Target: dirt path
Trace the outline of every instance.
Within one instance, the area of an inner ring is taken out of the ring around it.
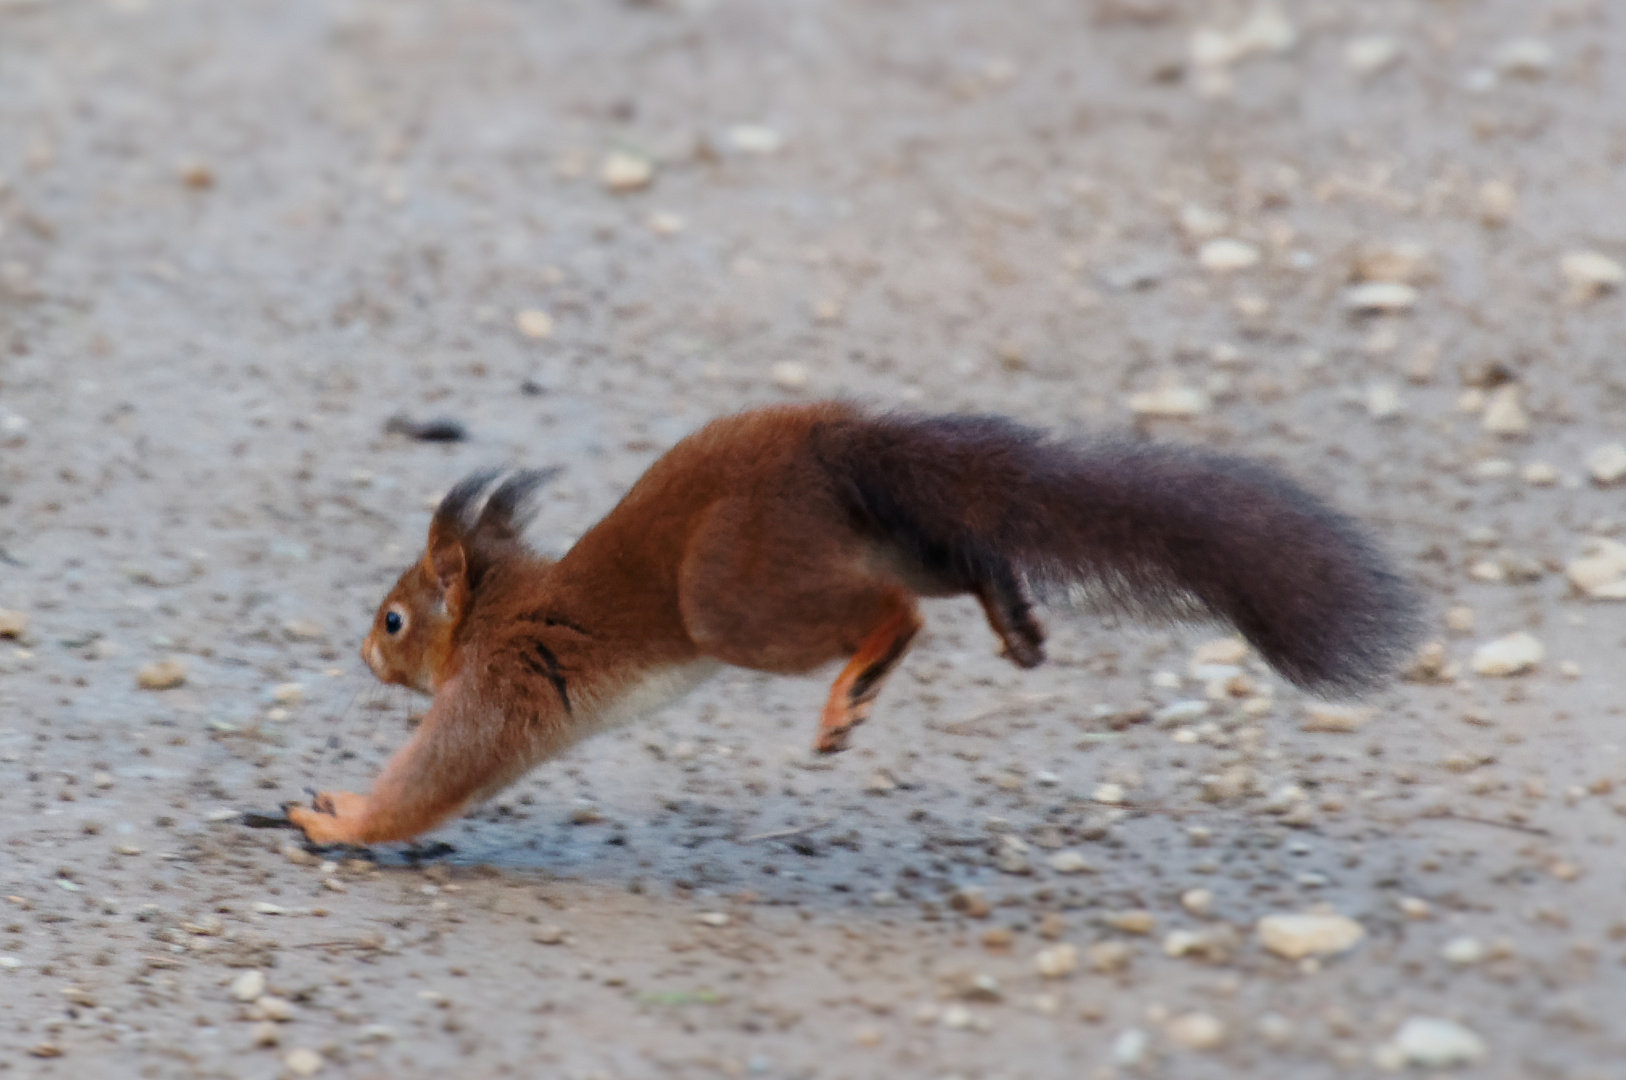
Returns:
[[[532,1077],[1313,1078],[1437,1071],[1519,1080],[1626,1076],[1625,606],[1580,595],[1564,571],[1593,541],[1626,533],[1624,491],[1589,474],[1589,454],[1626,439],[1626,300],[1608,282],[1626,256],[1626,14],[1601,0],[1302,2],[1271,9],[1152,0],[927,3],[514,3],[0,0],[0,607],[28,621],[0,650],[0,1075],[22,1077]],[[1359,712],[1320,715],[1261,669],[1190,672],[1205,634],[1134,631],[1055,616],[1051,664],[1025,674],[998,660],[974,607],[943,603],[852,752],[827,762],[807,753],[824,684],[727,673],[659,716],[588,743],[434,839],[456,849],[325,864],[234,818],[318,787],[363,787],[420,703],[374,685],[354,653],[381,593],[417,547],[437,493],[481,464],[563,465],[533,538],[557,551],[598,517],[660,449],[713,414],[817,394],[939,410],[988,409],[1069,431],[1125,427],[1274,458],[1367,519],[1427,591],[1440,665]],[[1343,955],[1289,961],[1262,947],[1257,920],[1321,906],[1359,923],[1365,937]],[[1475,673],[1475,649],[1521,630],[1544,646],[1533,670],[1508,678]],[[468,441],[434,445],[383,432],[391,415],[461,421]],[[138,671],[173,657],[181,686],[138,690]]]

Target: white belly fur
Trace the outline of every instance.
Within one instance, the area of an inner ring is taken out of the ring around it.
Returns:
[[[658,667],[635,674],[620,686],[607,689],[595,702],[591,721],[581,733],[582,737],[635,720],[681,697],[715,673],[722,665],[716,661],[706,660],[687,664]]]

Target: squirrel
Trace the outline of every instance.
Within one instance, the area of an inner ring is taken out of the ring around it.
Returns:
[[[405,570],[378,610],[360,653],[378,679],[433,695],[426,717],[365,794],[327,792],[285,810],[313,844],[361,844],[409,839],[492,794],[585,736],[659,707],[726,664],[771,673],[804,673],[845,658],[820,717],[814,750],[842,751],[922,626],[917,597],[976,596],[1008,660],[1025,669],[1043,662],[1045,637],[1032,598],[1088,599],[1144,618],[1228,622],[1288,681],[1315,693],[1362,693],[1383,685],[1416,641],[1416,595],[1357,524],[1270,466],[1252,459],[1126,438],[1063,441],[995,415],[872,414],[845,402],[765,407],[713,421],[661,456],[611,511],[555,562],[528,549],[521,536],[531,496],[558,471],[480,472],[453,487],[432,517],[424,557]]]

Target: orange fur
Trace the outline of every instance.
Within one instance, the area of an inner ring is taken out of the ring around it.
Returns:
[[[764,408],[715,421],[659,458],[616,507],[556,563],[528,551],[520,540],[525,499],[549,474],[477,475],[455,488],[434,517],[423,557],[404,572],[379,609],[361,653],[378,678],[434,695],[425,721],[388,763],[368,794],[328,793],[287,812],[313,842],[357,844],[405,839],[423,832],[599,728],[657,706],[723,663],[772,673],[799,673],[851,657],[831,691],[814,746],[823,753],[841,750],[920,627],[914,596],[977,595],[1010,660],[1026,668],[1042,661],[1042,630],[1029,612],[1029,582],[1098,578],[1137,597],[1194,596],[1254,638],[1271,661],[1305,684],[1350,685],[1378,680],[1404,632],[1371,642],[1382,615],[1399,627],[1409,619],[1409,596],[1347,522],[1281,478],[1250,463],[1173,451],[1057,446],[997,418],[873,419],[843,403]],[[1247,506],[1234,519],[1209,495],[1233,490]],[[1210,551],[1228,546],[1250,557],[1220,568]],[[1149,468],[1178,482],[1166,491],[1136,479]],[[1279,543],[1291,557],[1282,570],[1264,556]]]

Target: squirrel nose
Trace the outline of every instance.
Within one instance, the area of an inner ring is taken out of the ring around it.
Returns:
[[[373,673],[380,678],[384,678],[383,667],[383,657],[373,635],[369,634],[363,641],[360,651],[361,657]]]

